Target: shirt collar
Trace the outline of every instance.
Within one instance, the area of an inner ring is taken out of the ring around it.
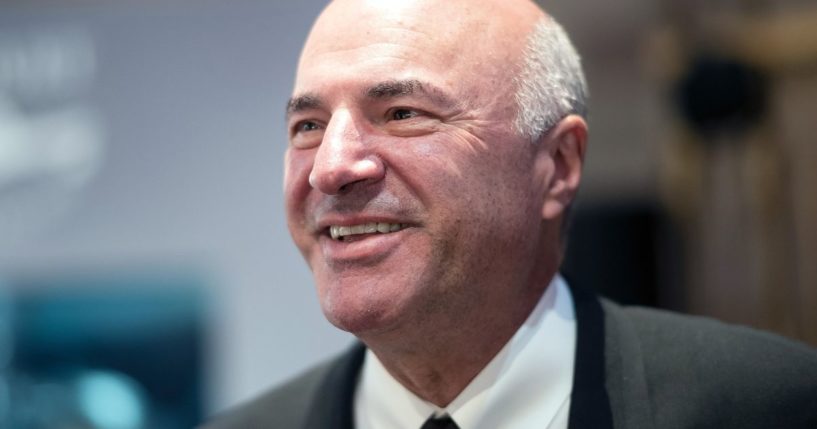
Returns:
[[[417,429],[433,413],[438,415],[450,414],[461,429],[528,427],[545,427],[569,399],[572,388],[576,333],[576,324],[572,298],[564,279],[556,275],[527,319],[510,340],[490,362],[446,408],[442,409],[417,397],[391,376],[372,352],[367,351],[354,403],[356,426],[361,429],[389,427],[396,428]]]

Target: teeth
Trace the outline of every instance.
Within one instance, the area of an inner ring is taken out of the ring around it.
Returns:
[[[346,236],[373,233],[386,233],[399,231],[406,226],[403,224],[377,223],[373,222],[371,223],[361,224],[350,226],[330,226],[329,231],[331,238],[335,240],[341,240]]]

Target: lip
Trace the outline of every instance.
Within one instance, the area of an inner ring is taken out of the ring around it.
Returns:
[[[327,228],[321,229],[322,233],[319,238],[319,242],[324,258],[330,265],[354,263],[364,265],[369,265],[377,263],[385,259],[397,249],[413,231],[413,227],[409,226],[398,231],[384,234],[380,233],[373,233],[352,241],[344,241],[334,240],[327,234],[323,233]],[[353,225],[359,223],[355,221],[350,223],[332,223],[329,225]],[[377,222],[371,220],[367,222]]]

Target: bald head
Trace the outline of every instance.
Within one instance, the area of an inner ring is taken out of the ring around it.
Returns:
[[[442,2],[435,0],[412,0],[397,2],[386,0],[335,0],[328,5],[316,22],[303,51],[303,57],[307,58],[320,53],[340,49],[351,49],[372,43],[386,43],[408,39],[418,42],[426,42],[440,50],[441,60],[448,64],[453,58],[445,57],[470,53],[488,55],[499,60],[511,61],[521,53],[525,40],[536,22],[545,15],[534,3],[524,0],[454,0]],[[514,45],[517,49],[508,49]]]

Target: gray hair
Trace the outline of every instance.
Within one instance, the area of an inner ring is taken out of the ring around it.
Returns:
[[[586,117],[588,91],[579,56],[563,28],[553,18],[542,18],[535,25],[529,37],[523,56],[522,68],[516,79],[517,89],[515,96],[519,110],[515,125],[517,132],[534,141],[545,133],[567,115],[574,114]]]

